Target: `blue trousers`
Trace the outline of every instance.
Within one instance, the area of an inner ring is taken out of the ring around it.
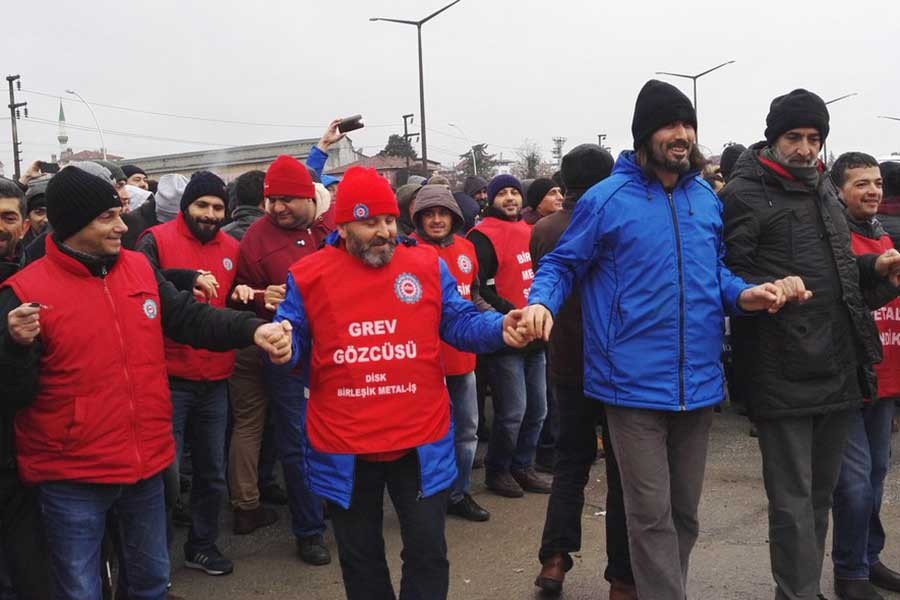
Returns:
[[[840,475],[833,499],[833,519],[834,523],[832,556],[836,578],[868,580],[870,566],[878,561],[885,544],[885,533],[880,517],[880,513],[885,479],[889,466],[891,451],[891,425],[895,409],[894,398],[880,400],[851,413],[848,436],[843,456]]]
[[[458,474],[457,478],[451,489],[450,498],[451,504],[460,501],[464,494],[469,494],[471,490],[471,477],[472,467],[477,448],[478,408],[475,376],[474,372],[446,377],[446,384],[451,398],[454,422],[455,442],[455,449]]]

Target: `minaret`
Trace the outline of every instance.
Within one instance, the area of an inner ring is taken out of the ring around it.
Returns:
[[[68,139],[69,140],[66,128],[66,121],[62,103],[60,98],[58,124],[59,126],[57,139],[60,145],[60,152],[59,156],[62,163],[64,161],[63,157],[67,150]]]

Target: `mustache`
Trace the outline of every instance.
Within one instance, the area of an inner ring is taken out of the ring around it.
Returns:
[[[681,148],[686,150],[690,150],[690,144],[685,140],[676,140],[671,142],[666,145],[666,150],[670,149]]]
[[[367,245],[368,248],[372,248],[384,246],[390,246],[392,247],[397,245],[397,241],[396,238],[390,238],[386,239],[377,239],[370,241]]]

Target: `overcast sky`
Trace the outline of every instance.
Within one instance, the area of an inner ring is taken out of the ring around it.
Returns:
[[[860,94],[831,106],[830,152],[860,150],[882,156],[900,150],[900,123],[876,118],[878,114],[900,116],[897,42],[900,2],[680,1],[464,0],[423,27],[429,158],[451,164],[470,144],[447,123],[456,123],[472,141],[512,159],[525,138],[538,143],[549,160],[553,136],[567,137],[564,150],[604,134],[615,152],[632,145],[630,126],[636,92],[657,70],[696,73],[730,59],[737,62],[703,78],[698,85],[700,143],[716,154],[729,140],[748,144],[761,139],[770,99],[798,87],[807,87],[827,100],[856,91]],[[369,155],[381,149],[390,133],[402,132],[402,113],[416,113],[413,131],[420,127],[415,27],[367,20],[374,16],[419,19],[446,4],[445,0],[368,0],[220,2],[159,0],[148,2],[46,0],[41,3],[10,2],[4,6],[3,75],[19,73],[32,121],[19,121],[24,166],[58,151],[56,127],[33,119],[56,121],[59,100],[35,92],[63,96],[73,150],[100,148],[89,111],[63,91],[72,87],[93,103],[215,119],[280,124],[276,126],[227,124],[152,115],[95,106],[110,153],[131,157],[318,136],[332,117],[362,113],[369,127],[350,136]],[[13,172],[9,112],[3,111],[0,127],[0,160]],[[690,95],[692,82],[668,78]]]

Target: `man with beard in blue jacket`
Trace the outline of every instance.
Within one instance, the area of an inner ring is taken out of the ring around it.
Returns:
[[[622,152],[610,177],[591,188],[577,203],[571,223],[555,250],[541,260],[523,320],[524,329],[548,339],[553,317],[576,286],[582,295],[585,352],[584,395],[604,403],[613,446],[621,472],[632,565],[638,597],[656,600],[685,600],[689,557],[699,531],[697,512],[702,486],[713,409],[724,397],[720,357],[725,314],[780,309],[787,299],[805,300],[809,294],[796,276],[751,287],[723,266],[722,209],[717,197],[699,175],[704,159],[696,145],[696,114],[688,98],[670,84],[651,80],[638,95],[632,126],[635,151]]]

